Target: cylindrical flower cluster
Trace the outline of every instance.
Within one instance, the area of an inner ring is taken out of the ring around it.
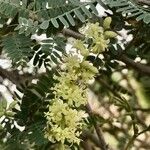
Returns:
[[[95,73],[98,73],[97,69],[88,62],[80,59],[75,56],[69,56],[65,58],[64,57],[65,66],[64,70],[59,72],[59,76],[54,77],[58,82],[52,89],[55,96],[55,98],[51,101],[49,106],[49,110],[46,114],[47,121],[47,125],[45,135],[46,139],[47,138],[52,142],[61,142],[63,145],[66,141],[71,144],[75,143],[79,144],[80,142],[80,137],[79,139],[82,130],[85,124],[84,120],[88,117],[87,113],[83,110],[82,111],[81,107],[86,105],[87,103],[87,85],[88,81],[94,77]],[[88,65],[83,65],[85,63]]]
[[[53,78],[58,81],[52,89],[55,97],[52,101],[51,99],[49,106],[48,105],[49,110],[46,114],[47,124],[45,131],[45,137],[49,139],[52,142],[60,142],[63,146],[66,142],[71,144],[69,145],[75,144],[73,143],[79,144],[81,140],[80,141],[80,136],[85,125],[86,125],[85,120],[87,119],[88,115],[83,108],[87,103],[87,87],[89,80],[93,79],[98,72],[97,68],[93,66],[90,62],[85,59],[91,53],[99,53],[103,51],[107,48],[109,42],[109,38],[112,38],[116,36],[116,33],[107,30],[110,28],[111,18],[105,18],[102,28],[98,23],[94,24],[89,24],[87,29],[85,33],[86,38],[92,38],[93,42],[89,47],[85,42],[86,41],[76,40],[74,47],[77,51],[77,55],[68,54],[68,56],[64,56],[63,69],[59,71],[59,75]],[[78,56],[82,54],[82,57]]]

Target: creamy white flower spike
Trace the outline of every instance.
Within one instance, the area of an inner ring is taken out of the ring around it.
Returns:
[[[47,125],[45,129],[45,136],[49,141],[54,142],[58,142],[62,144],[60,145],[65,145],[65,142],[70,143],[70,145],[79,144],[81,140],[80,137],[83,129],[86,125],[85,120],[87,120],[88,114],[82,109],[86,106],[87,102],[87,96],[88,84],[90,80],[94,79],[94,77],[98,72],[97,68],[93,66],[94,65],[85,59],[91,53],[99,53],[104,51],[107,47],[109,42],[109,38],[112,38],[116,36],[116,33],[111,31],[104,31],[110,27],[111,20],[112,19],[108,18],[104,20],[104,27],[100,27],[98,23],[94,24],[89,24],[87,29],[85,33],[87,37],[93,39],[93,45],[89,47],[84,43],[86,42],[77,39],[73,47],[76,48],[77,52],[75,55],[71,53],[63,57],[63,67],[60,67],[59,76],[54,76],[54,80],[58,81],[52,89],[55,96],[54,100],[51,100],[49,106],[48,104],[49,112],[45,113],[47,121]]]

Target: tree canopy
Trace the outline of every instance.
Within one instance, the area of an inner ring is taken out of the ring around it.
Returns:
[[[150,150],[150,114],[150,28],[150,4],[149,0],[0,0],[0,89],[5,87],[5,92],[0,91],[0,149],[5,150],[89,150]],[[2,62],[3,60],[7,60],[11,64],[7,68]]]

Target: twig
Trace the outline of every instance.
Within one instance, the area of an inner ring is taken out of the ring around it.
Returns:
[[[92,132],[87,131],[83,131],[82,135],[82,139],[85,140],[89,139],[90,141],[91,139],[91,143],[92,142],[98,147],[100,147],[99,139],[93,134],[90,133]]]
[[[28,82],[32,80],[32,79],[36,79],[44,74],[44,73],[39,74],[35,75],[29,73],[25,73],[21,75],[18,70],[10,70],[10,71],[1,67],[0,68],[0,75],[3,79],[7,79],[17,86],[17,87],[21,87],[21,85],[25,85],[25,82],[28,81]]]
[[[131,146],[137,137],[142,134],[148,131],[150,131],[150,126],[147,127],[147,128],[137,134],[133,135],[132,137],[127,144],[124,150],[128,150]]]
[[[63,29],[62,32],[62,34],[66,36],[70,36],[76,39],[79,39],[84,40],[85,36],[82,34],[77,32],[70,29]]]
[[[119,57],[114,58],[118,60],[119,60],[125,63],[126,65],[131,67],[141,73],[146,74],[150,76],[150,67],[142,64],[140,63],[133,62],[135,61],[131,59],[126,55],[124,54],[120,54]],[[74,37],[74,38],[83,40],[85,37],[83,34],[76,32],[70,29],[63,29],[62,32],[63,34],[69,36]]]
[[[141,3],[146,5],[150,5],[150,0],[138,0],[138,3]]]
[[[133,108],[134,111],[139,111],[146,112],[150,112],[150,108]]]
[[[142,134],[148,131],[150,131],[150,124],[147,128],[137,134],[137,137]]]
[[[13,83],[17,85],[19,84],[20,80],[20,76],[18,72],[16,71],[9,71],[5,69],[4,70],[1,66],[0,68],[0,76],[5,79],[6,78],[12,82]]]
[[[89,104],[87,104],[87,106],[88,112],[93,122],[94,127],[97,135],[98,136],[100,145],[99,145],[101,149],[102,150],[108,150],[108,145],[106,143],[101,129],[95,121],[93,116],[91,108]]]
[[[130,116],[132,120],[132,122],[134,133],[134,134],[129,141],[126,146],[124,150],[128,150],[138,136],[148,131],[150,131],[150,126],[149,126],[145,129],[143,131],[139,132],[138,131],[136,127],[135,120],[135,116],[133,115]],[[103,80],[99,79],[100,82],[106,87],[107,87],[108,90],[117,97],[122,99],[122,97],[120,97],[120,95],[111,89]],[[131,108],[129,104],[130,110]],[[133,111],[132,109],[131,111]]]
[[[84,140],[81,144],[84,150],[92,150],[92,148],[87,139],[85,142]]]
[[[126,65],[131,67],[140,72],[146,74],[150,76],[150,67],[142,64],[140,63],[136,63],[131,59],[124,54],[122,54],[121,57],[117,58],[120,60],[126,64]]]

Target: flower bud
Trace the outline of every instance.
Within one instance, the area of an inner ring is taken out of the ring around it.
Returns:
[[[111,17],[106,17],[104,20],[103,25],[104,29],[110,29],[110,25],[112,21]]]
[[[104,34],[105,38],[107,39],[111,38],[115,38],[117,35],[115,32],[111,31],[105,31]]]

